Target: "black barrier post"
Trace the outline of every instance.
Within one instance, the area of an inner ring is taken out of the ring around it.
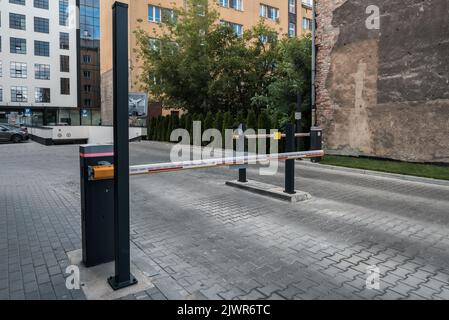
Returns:
[[[129,230],[130,226],[129,219],[129,137],[128,102],[129,89],[128,88],[128,5],[120,2],[115,2],[112,8],[113,10],[113,103],[114,125],[114,240],[115,262],[115,276],[109,277],[108,282],[114,290],[121,289],[137,283],[137,280],[130,274],[130,239]]]
[[[90,180],[90,168],[104,164],[113,164],[113,145],[82,145],[79,147],[80,155],[80,163],[81,179],[80,183],[81,191],[81,219],[82,241],[82,251],[83,263],[87,268],[114,261],[114,211],[113,180],[109,179],[94,181]]]
[[[239,149],[239,145],[242,149],[243,153],[245,153],[245,135],[244,137],[245,129],[246,129],[244,124],[241,124],[239,127],[239,139],[237,145],[237,153],[238,152],[242,150],[238,150]],[[243,183],[247,183],[247,172],[246,168],[240,168],[239,171],[239,179],[238,181]]]
[[[295,194],[295,160],[286,160],[285,165],[285,193],[290,194]],[[285,152],[287,153],[294,152],[295,146],[295,126],[292,124],[287,124],[285,134],[286,134],[285,143]]]
[[[297,100],[295,116],[296,126],[296,133],[302,133],[302,114],[301,110],[302,104],[302,97],[299,93],[297,96]],[[302,140],[299,136],[297,139],[296,137],[296,151],[303,151],[303,148],[301,144]]]
[[[321,150],[322,148],[322,129],[319,127],[312,127],[311,130],[310,135],[311,133],[311,151],[317,150]],[[312,162],[317,163],[321,162],[321,157],[316,157],[311,159]]]

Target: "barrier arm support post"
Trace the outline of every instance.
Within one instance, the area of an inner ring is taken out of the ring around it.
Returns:
[[[285,188],[284,192],[288,194],[295,194],[295,160],[286,160],[285,165]],[[285,153],[294,152],[295,146],[295,126],[290,123],[286,125]]]
[[[322,128],[318,127],[312,127],[311,130],[310,134],[311,136],[311,150],[321,150],[322,148]],[[320,163],[322,158],[320,157],[316,157],[311,159],[311,162],[316,163]]]
[[[302,133],[302,114],[301,110],[302,106],[302,97],[298,92],[297,99],[296,110],[295,115],[296,133]],[[303,150],[301,137],[297,137],[296,140],[296,151],[301,151]]]
[[[115,2],[112,8],[113,14],[113,103],[114,125],[114,241],[115,269],[115,275],[110,277],[107,281],[114,290],[121,289],[136,284],[137,280],[130,272],[130,243],[129,190],[129,133],[128,110],[128,97],[129,93],[128,84],[128,5],[120,2]]]
[[[244,134],[246,129],[244,124],[241,124],[239,127],[239,131],[240,136],[238,141],[236,151],[237,149],[237,153],[241,152],[245,153],[245,146],[246,142],[245,139],[246,139]],[[239,168],[239,177],[238,181],[243,183],[247,183],[247,172],[246,168]],[[239,150],[240,147],[243,150]]]

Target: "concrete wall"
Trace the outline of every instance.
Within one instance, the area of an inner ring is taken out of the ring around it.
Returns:
[[[113,127],[109,126],[47,126],[49,127],[37,128],[32,127],[28,128],[30,134],[39,138],[46,140],[51,140],[56,143],[59,141],[75,141],[86,140],[90,144],[109,144],[113,143]],[[129,130],[129,139],[133,140],[147,135],[147,128],[130,127]]]
[[[445,0],[317,0],[317,47],[317,114],[319,123],[324,129],[324,144],[329,153],[349,155],[362,155],[420,162],[449,162],[449,2]],[[373,4],[380,8],[380,29],[368,29],[365,24],[371,13],[366,13],[367,7]]]

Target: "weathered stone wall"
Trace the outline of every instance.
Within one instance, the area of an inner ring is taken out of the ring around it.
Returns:
[[[101,107],[102,121],[102,125],[113,126],[113,70],[111,69],[106,72],[102,73],[101,78]]]
[[[317,0],[317,113],[319,124],[324,128],[324,145],[330,154],[361,155],[421,162],[449,162],[449,0]],[[365,11],[370,4],[380,7],[380,29],[368,29],[365,22],[372,14]]]

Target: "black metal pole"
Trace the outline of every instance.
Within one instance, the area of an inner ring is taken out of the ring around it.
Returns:
[[[245,129],[246,129],[244,124],[241,124],[239,127],[240,133],[239,131],[240,136],[238,142],[237,152],[240,152],[238,151],[245,153],[245,135],[244,137]],[[238,181],[243,183],[247,183],[247,173],[246,168],[240,168],[239,171],[239,179]],[[241,148],[243,150],[238,150]]]
[[[137,283],[137,280],[131,275],[130,270],[129,199],[129,134],[128,111],[128,97],[129,93],[128,82],[128,5],[120,2],[115,2],[112,8],[113,14],[113,115],[114,121],[114,240],[115,262],[115,275],[109,278],[108,281],[114,291]]]
[[[295,160],[286,160],[285,167],[285,188],[284,192],[288,194],[295,194]],[[295,144],[295,126],[292,124],[287,124],[285,134],[286,134],[285,143],[285,153],[294,152]]]
[[[296,127],[296,133],[302,133],[302,114],[301,110],[302,104],[302,97],[299,93],[297,96],[296,113],[295,112]],[[302,141],[300,137],[296,138],[296,151],[303,151]]]

